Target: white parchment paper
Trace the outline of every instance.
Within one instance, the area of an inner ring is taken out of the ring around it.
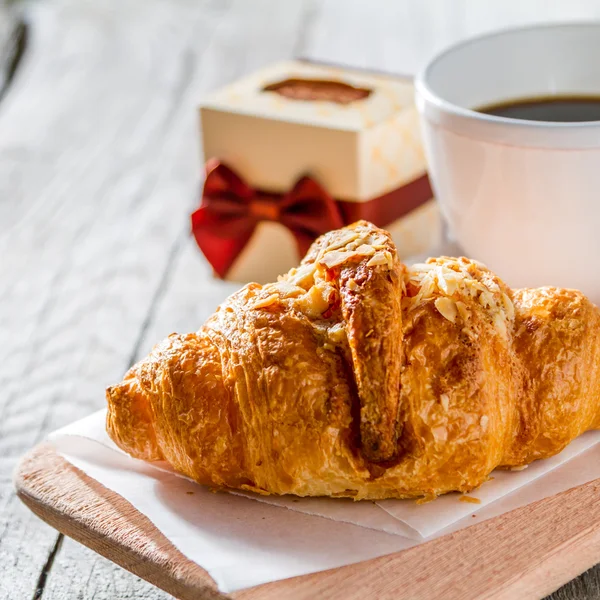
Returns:
[[[259,584],[345,565],[401,550],[471,525],[600,477],[600,432],[588,432],[573,442],[560,455],[531,465],[525,470],[516,472],[494,472],[492,479],[470,495],[481,500],[480,504],[460,502],[458,494],[449,494],[421,506],[410,500],[389,500],[378,502],[317,498],[267,497],[248,494],[215,493],[175,473],[165,463],[147,463],[130,458],[116,447],[104,431],[105,411],[101,411],[51,434],[50,439],[61,455],[86,474],[123,497],[142,513],[185,555],[208,571],[223,593]]]

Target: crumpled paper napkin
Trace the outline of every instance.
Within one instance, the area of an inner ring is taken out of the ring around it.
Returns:
[[[600,431],[586,433],[574,441],[559,455],[533,464],[521,471],[495,471],[492,479],[469,495],[480,500],[480,504],[461,502],[459,494],[449,494],[420,506],[413,500],[355,501],[344,499],[279,497],[262,496],[246,493],[216,494],[176,473],[165,463],[147,463],[133,459],[116,447],[105,432],[105,411],[101,410],[48,436],[63,457],[86,474],[123,497],[148,518],[182,553],[208,571],[223,593],[259,584],[345,565],[399,551],[585,483],[600,477]]]

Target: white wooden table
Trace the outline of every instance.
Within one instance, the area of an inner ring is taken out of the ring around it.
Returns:
[[[41,0],[34,4],[14,4],[0,16],[0,37],[19,24],[7,18],[16,8],[27,21],[27,36],[18,28],[18,39],[26,48],[0,102],[0,599],[60,599],[163,598],[167,595],[54,531],[31,514],[15,497],[10,476],[18,458],[51,430],[103,406],[105,386],[118,381],[129,365],[148,351],[154,342],[173,331],[193,331],[236,286],[215,282],[189,235],[189,215],[197,202],[200,167],[195,105],[201,94],[271,61],[298,56],[410,74],[433,52],[458,39],[506,25],[540,21],[600,18],[600,4],[597,0],[551,3],[547,1],[429,0],[330,0]],[[600,597],[600,570],[596,568],[555,594],[555,599],[594,598]],[[5,80],[7,48],[0,39],[0,87]]]

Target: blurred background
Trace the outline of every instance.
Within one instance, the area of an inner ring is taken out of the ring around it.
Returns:
[[[517,3],[500,0],[42,0],[34,2],[4,2],[0,9],[0,599],[167,598],[165,594],[61,535],[28,512],[14,495],[11,475],[20,456],[54,429],[103,406],[103,388],[119,380],[126,369],[169,332],[194,330],[237,285],[216,281],[189,234],[189,215],[197,205],[202,170],[196,105],[203,94],[273,61],[295,57],[411,75],[435,52],[460,39],[504,27],[530,23],[600,19],[599,0],[521,0]],[[594,597],[594,579],[580,579],[568,594],[559,597]]]

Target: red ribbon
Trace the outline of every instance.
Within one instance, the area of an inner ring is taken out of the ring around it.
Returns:
[[[251,188],[231,168],[216,160],[210,160],[206,166],[206,174],[201,207],[192,214],[192,230],[198,245],[219,276],[223,278],[253,234],[257,224],[261,221],[272,221],[280,223],[290,229],[297,242],[299,254],[304,255],[316,237],[328,231],[342,227],[344,223],[337,205],[328,193],[314,180],[308,177],[301,177],[290,191],[284,194],[274,194]]]
[[[337,204],[343,216],[345,225],[363,219],[371,222],[376,226],[384,228],[433,198],[433,192],[427,173],[391,191],[364,202],[338,200]]]
[[[206,163],[206,177],[203,190],[201,207],[192,214],[192,230],[198,245],[218,275],[224,277],[252,236],[258,223],[262,221],[278,222],[290,229],[297,243],[299,255],[303,257],[311,244],[319,235],[361,219],[369,220],[378,226],[386,226],[433,197],[427,174],[406,185],[366,202],[335,200],[313,179],[307,176],[300,178],[289,192],[283,194],[271,193],[251,187],[229,167],[215,158]]]

